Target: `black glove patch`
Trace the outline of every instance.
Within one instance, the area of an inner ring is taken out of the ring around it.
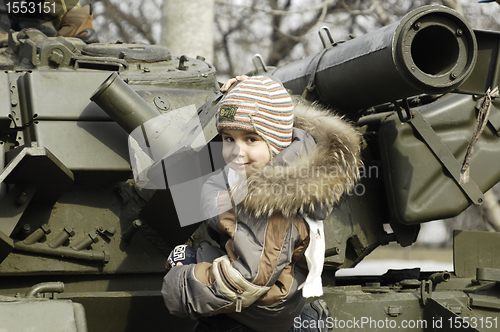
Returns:
[[[166,273],[173,267],[180,265],[184,265],[195,264],[197,263],[196,258],[196,249],[193,248],[187,245],[177,245],[171,252],[166,261]]]

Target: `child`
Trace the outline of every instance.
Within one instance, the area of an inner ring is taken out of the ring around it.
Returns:
[[[352,126],[339,118],[313,106],[293,105],[292,99],[284,88],[270,78],[261,76],[251,77],[241,76],[238,83],[230,90],[220,104],[216,121],[217,128],[223,139],[223,156],[230,169],[209,179],[202,194],[204,209],[211,217],[207,221],[210,230],[218,234],[221,249],[206,245],[198,249],[196,254],[197,264],[174,266],[165,276],[162,291],[166,305],[171,314],[199,319],[194,331],[287,331],[294,323],[294,317],[299,316],[308,296],[322,295],[321,274],[324,256],[324,237],[322,223],[343,194],[350,191],[359,177],[360,153],[360,136]]]

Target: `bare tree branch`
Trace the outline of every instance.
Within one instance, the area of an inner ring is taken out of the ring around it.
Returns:
[[[333,0],[324,0],[321,4],[306,9],[300,10],[292,11],[273,9],[260,8],[255,6],[236,4],[221,0],[215,0],[215,3],[223,5],[238,7],[250,9],[263,12],[272,15],[283,15],[300,14],[308,12],[315,11],[321,9],[326,5],[327,6],[333,2]],[[287,1],[290,3],[292,1]]]
[[[461,5],[458,0],[442,0],[443,4],[453,9],[459,13],[459,14],[464,15],[464,11]]]
[[[368,10],[354,10],[349,7],[345,2],[345,0],[341,0],[340,2],[344,9],[348,12],[353,15],[363,15],[372,14],[375,10],[376,3],[373,3]],[[361,1],[357,1],[355,6],[358,7],[360,2]]]
[[[236,76],[234,72],[231,55],[229,49],[229,43],[228,38],[230,34],[235,30],[233,29],[225,33],[222,32],[223,30],[220,23],[218,18],[215,18],[215,23],[222,35],[222,45],[226,59],[227,64],[229,68],[228,70],[231,77]]]
[[[120,19],[116,14],[115,16],[114,7],[114,6],[110,5],[112,4],[108,2],[106,3],[105,4],[105,11],[109,14],[105,16],[108,16],[113,21],[118,29],[125,43],[130,43],[130,41],[129,34],[123,29],[121,20]]]
[[[377,0],[371,0],[372,4],[375,8],[374,9],[376,14],[379,18],[383,26],[390,24],[391,22],[390,18],[389,17],[383,7],[381,1]]]
[[[286,33],[276,24],[280,21],[275,19],[278,18],[275,16],[272,24],[274,31],[272,37],[272,48],[268,58],[268,64],[275,67],[279,62],[282,59],[301,41],[316,27],[318,23],[324,19],[327,13],[327,4],[325,1],[321,11],[319,11],[313,19],[299,27],[290,33]],[[278,2],[274,0],[276,4]]]
[[[494,190],[488,190],[484,195],[484,202],[482,208],[484,209],[486,218],[489,224],[493,227],[496,232],[500,231],[500,205],[493,191]]]
[[[106,7],[106,12],[110,14],[110,16],[114,22],[118,27],[125,41],[130,40],[130,36],[121,25],[125,22],[132,26],[152,44],[155,44],[156,42],[152,34],[151,27],[146,20],[142,20],[122,11],[119,7],[115,5],[109,0],[100,0]]]
[[[310,33],[314,31],[319,22],[324,20],[328,12],[328,3],[332,1],[324,1],[322,9],[318,18],[314,20],[313,24],[308,24],[306,29],[304,25],[300,30],[296,30],[294,34],[287,33],[280,29],[278,24],[273,24],[272,26],[279,34],[297,42],[303,41]]]

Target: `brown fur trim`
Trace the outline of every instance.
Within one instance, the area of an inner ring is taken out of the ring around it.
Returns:
[[[313,213],[318,209],[330,213],[332,209],[339,201],[343,195],[352,191],[360,176],[359,168],[362,164],[360,153],[361,136],[354,126],[340,117],[316,105],[297,104],[294,109],[294,126],[306,131],[313,137],[317,144],[313,151],[309,155],[300,157],[286,166],[275,166],[269,165],[249,175],[247,181],[248,193],[242,204],[243,210],[248,211],[257,216],[269,216],[276,212],[280,212],[286,217],[290,217],[298,212],[303,213]],[[234,190],[239,190],[243,184],[239,184]]]

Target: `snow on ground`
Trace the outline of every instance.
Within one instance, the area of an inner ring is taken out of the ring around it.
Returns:
[[[440,262],[429,260],[421,261],[403,260],[388,259],[386,260],[369,260],[360,262],[355,268],[343,269],[340,270],[334,275],[339,276],[343,276],[382,275],[389,269],[403,269],[420,267],[422,271],[434,271],[438,272],[445,271],[454,271],[453,263],[444,262]]]
[[[420,267],[422,271],[434,271],[438,272],[445,271],[454,271],[453,263],[451,261],[447,262],[425,259],[419,260],[411,259],[398,259],[390,256],[396,256],[400,258],[401,255],[397,256],[394,251],[394,255],[387,254],[387,259],[370,259],[370,255],[362,261],[354,268],[346,269],[342,269],[337,272],[335,276],[356,276],[371,275],[375,276],[384,274],[389,269],[403,269]],[[418,244],[431,248],[446,242],[449,236],[443,219],[432,222],[421,224],[421,229],[417,241]],[[405,250],[412,250],[410,247]],[[397,248],[401,250],[406,248]],[[432,256],[428,254],[427,258]]]

